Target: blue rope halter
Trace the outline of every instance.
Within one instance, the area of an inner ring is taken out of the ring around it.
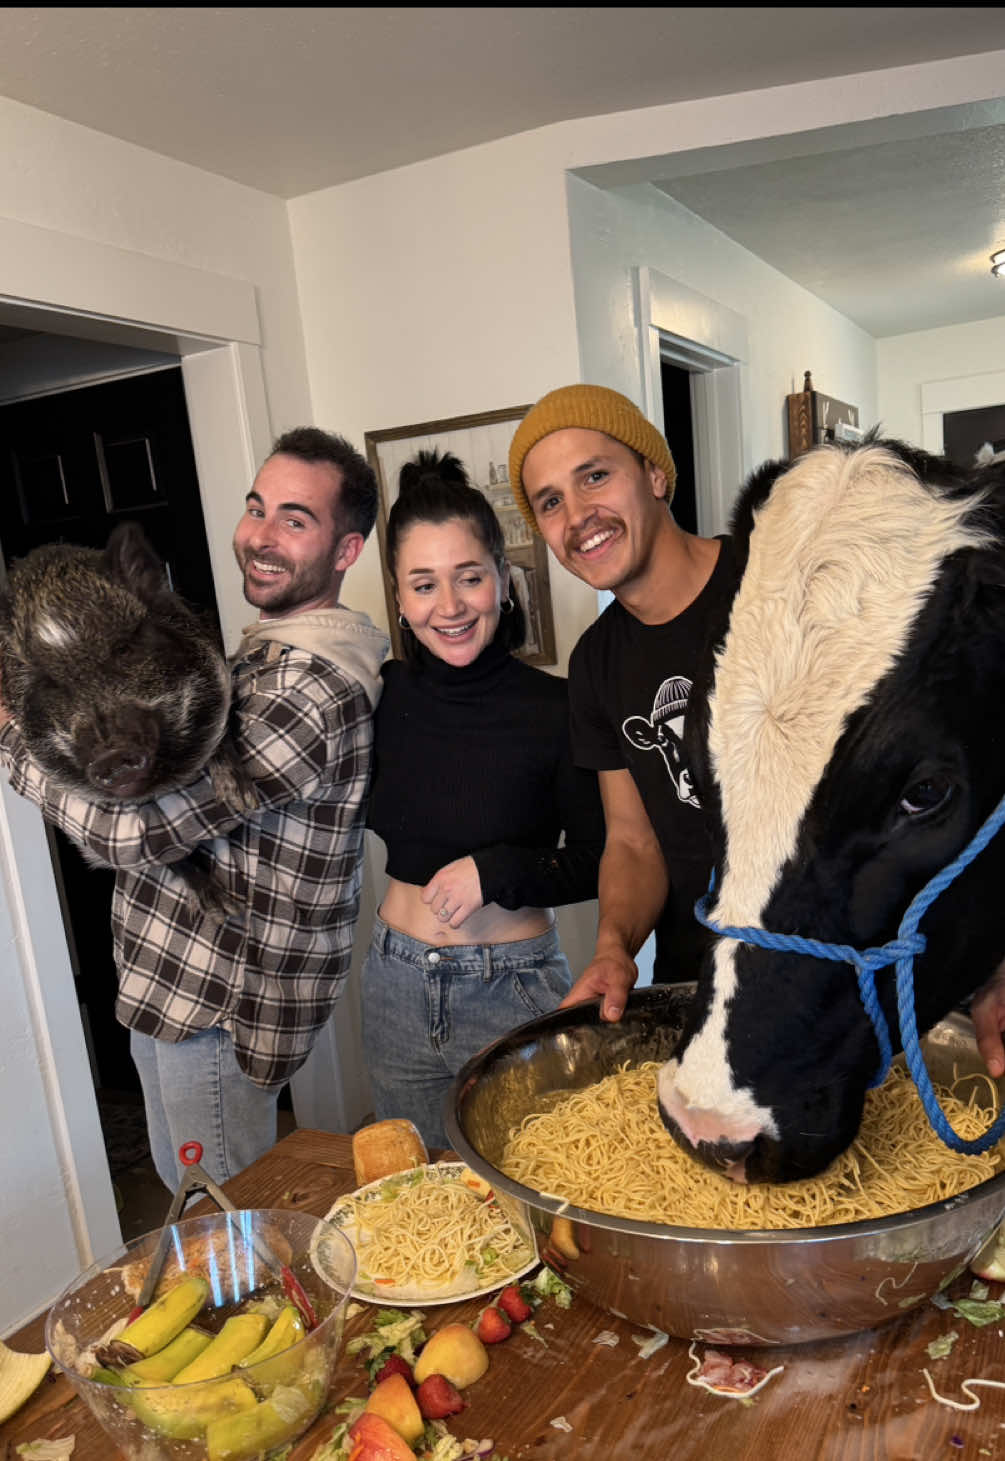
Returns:
[[[926,949],[926,939],[917,926],[933,902],[979,854],[1005,823],[1005,797],[954,860],[932,878],[913,899],[901,921],[896,938],[879,947],[862,950],[794,935],[773,933],[760,928],[720,925],[707,912],[715,884],[714,869],[707,894],[695,903],[695,917],[709,929],[725,937],[775,951],[799,953],[854,965],[857,974],[860,998],[871,1021],[880,1050],[880,1068],[871,1086],[881,1085],[888,1072],[893,1054],[887,1022],[877,995],[874,976],[878,970],[895,963],[899,1032],[908,1068],[918,1090],[928,1120],[945,1145],[969,1156],[989,1150],[1005,1132],[1005,1109],[983,1136],[967,1141],[956,1134],[939,1105],[920,1049],[914,995],[914,957]]]

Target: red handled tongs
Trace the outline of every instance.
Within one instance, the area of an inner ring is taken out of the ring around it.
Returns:
[[[179,1218],[189,1196],[194,1192],[203,1191],[226,1214],[241,1212],[199,1164],[203,1151],[202,1145],[195,1140],[183,1144],[179,1150],[179,1158],[187,1170],[172,1199],[145,1280],[130,1318],[130,1323],[148,1307],[156,1289],[171,1240],[171,1229]],[[280,1279],[285,1293],[301,1314],[309,1331],[317,1326],[317,1316],[306,1292],[287,1264],[281,1262],[259,1235],[246,1232],[242,1227],[240,1234],[270,1271]]]

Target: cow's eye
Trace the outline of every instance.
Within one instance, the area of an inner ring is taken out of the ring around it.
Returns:
[[[899,803],[899,810],[909,817],[918,817],[930,814],[945,804],[952,794],[953,784],[948,776],[936,774],[924,778],[914,783],[906,790]]]

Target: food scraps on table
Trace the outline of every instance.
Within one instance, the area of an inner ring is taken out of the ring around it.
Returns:
[[[697,1355],[692,1342],[687,1353],[694,1363],[686,1378],[688,1384],[706,1389],[715,1394],[729,1398],[747,1400],[763,1388],[772,1377],[782,1372],[785,1366],[779,1365],[768,1371],[747,1361],[735,1360],[713,1349],[707,1349],[703,1358]]]
[[[650,1335],[632,1335],[633,1342],[639,1346],[639,1358],[647,1359],[664,1347],[669,1342],[669,1334],[659,1330],[654,1330]]]
[[[960,1382],[960,1389],[968,1396],[969,1404],[942,1395],[936,1390],[930,1373],[926,1367],[921,1371],[926,1380],[932,1398],[942,1405],[960,1411],[969,1411],[978,1409],[980,1405],[980,1397],[973,1395],[973,1389],[978,1386],[997,1389],[1005,1389],[1005,1382],[977,1377],[971,1377]]]
[[[939,1359],[948,1357],[959,1338],[959,1334],[957,1330],[952,1330],[932,1341],[925,1347],[929,1356],[933,1361]]]
[[[363,1358],[373,1388],[366,1399],[352,1398],[335,1408],[342,1419],[329,1439],[317,1449],[311,1461],[427,1461],[483,1461],[496,1454],[491,1439],[457,1441],[446,1428],[445,1419],[461,1414],[467,1403],[460,1392],[483,1376],[490,1364],[486,1343],[500,1343],[517,1329],[544,1344],[530,1317],[547,1297],[565,1309],[571,1304],[572,1290],[552,1270],[545,1268],[527,1284],[507,1283],[470,1325],[452,1321],[427,1335],[423,1310],[380,1309],[373,1317],[371,1328],[347,1341],[346,1353]]]
[[[15,1447],[16,1453],[30,1461],[69,1461],[75,1448],[75,1435],[67,1437],[32,1441],[20,1444]]]
[[[38,1387],[51,1365],[49,1354],[24,1354],[12,1350],[0,1341],[0,1422],[4,1421],[23,1405]]]

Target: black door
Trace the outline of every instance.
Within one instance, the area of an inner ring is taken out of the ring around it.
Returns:
[[[661,377],[664,417],[664,433],[673,457],[677,473],[672,509],[673,517],[680,527],[689,533],[697,533],[696,487],[690,373],[661,359]]]
[[[167,566],[173,587],[190,601],[216,611],[216,601],[180,367],[173,368],[0,407],[0,552],[6,567],[36,545],[56,541],[102,547],[116,523],[129,518],[140,523]],[[112,872],[87,866],[76,849],[59,831],[48,830],[78,995],[97,1073],[98,1088],[110,1092],[140,1089],[128,1051],[128,1033],[114,1019],[116,984],[110,928]]]

